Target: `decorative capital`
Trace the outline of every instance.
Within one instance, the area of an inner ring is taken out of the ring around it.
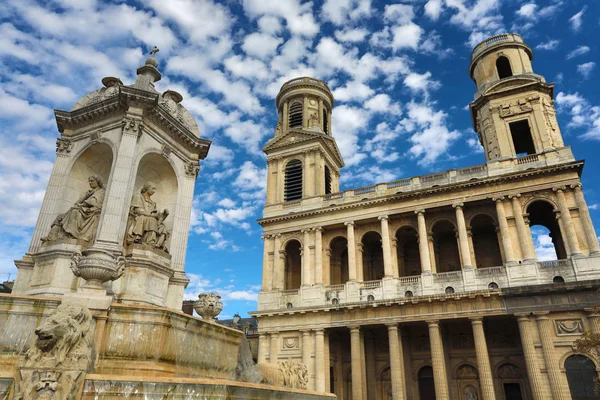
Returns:
[[[58,138],[56,141],[56,153],[59,154],[64,155],[68,155],[71,151],[74,146],[73,142],[71,140],[62,138]]]
[[[456,209],[457,208],[462,208],[464,207],[464,203],[462,202],[457,202],[452,205],[452,207]]]
[[[421,214],[425,214],[425,209],[418,209],[413,212],[418,215]]]
[[[388,215],[380,215],[382,216],[378,216],[378,220],[387,220],[385,221],[389,220],[389,219]]]
[[[581,183],[577,183],[575,184],[571,184],[570,187],[571,189],[576,190],[582,190],[582,185]]]
[[[306,234],[310,233],[312,229],[310,228],[305,228],[301,230],[301,233]]]
[[[200,170],[200,166],[198,161],[194,161],[196,162],[190,162],[186,163],[185,167],[185,171],[186,175],[195,178],[197,178],[198,175]]]
[[[492,197],[492,201],[496,202],[497,203],[501,203],[505,198],[505,196],[501,196],[497,197]]]
[[[127,134],[134,135],[140,138],[143,132],[143,128],[144,126],[142,121],[133,118],[125,117],[122,121],[123,134]]]
[[[171,147],[166,144],[163,144],[162,149],[162,156],[168,159],[172,151]]]
[[[566,187],[564,186],[561,186],[557,187],[553,187],[552,189],[553,191],[558,193],[560,192],[564,192],[566,189]]]
[[[312,228],[313,231],[318,232],[323,232],[324,230],[321,226],[317,226],[317,227]]]
[[[343,225],[348,226],[355,226],[355,225],[354,221],[347,221],[343,223],[345,224]]]
[[[512,200],[516,200],[521,197],[521,194],[519,193],[515,193],[513,194],[509,194],[507,197]]]

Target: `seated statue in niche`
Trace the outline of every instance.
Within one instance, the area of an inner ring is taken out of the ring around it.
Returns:
[[[45,237],[41,238],[42,242],[46,242],[63,239],[76,239],[91,242],[94,240],[105,195],[105,189],[101,177],[94,175],[88,178],[90,189],[65,213],[58,215],[52,224],[49,234]]]
[[[155,185],[146,182],[139,193],[133,196],[130,208],[126,234],[126,245],[137,243],[153,247],[169,253],[166,242],[169,236],[164,221],[170,213],[166,208],[160,212],[157,209],[156,203],[150,198],[156,191]]]

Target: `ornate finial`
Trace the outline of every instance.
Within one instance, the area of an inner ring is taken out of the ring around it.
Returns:
[[[156,46],[154,46],[152,50],[149,52],[154,59],[156,53],[160,51],[158,47]]]

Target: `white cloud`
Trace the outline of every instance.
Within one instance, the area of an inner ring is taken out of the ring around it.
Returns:
[[[225,128],[224,133],[234,142],[242,147],[251,154],[258,155],[262,154],[260,148],[264,138],[269,132],[262,126],[251,120],[245,120],[243,121],[238,121],[234,122]]]
[[[336,88],[333,92],[334,98],[339,101],[358,101],[363,100],[371,96],[374,92],[370,87],[360,82],[352,81],[346,84],[346,86],[340,88]]]
[[[384,19],[395,24],[403,25],[412,23],[415,16],[413,6],[406,4],[394,4],[390,5],[386,5],[384,11]]]
[[[263,61],[262,61],[248,57],[243,57],[239,55],[234,55],[224,60],[224,64],[226,69],[236,76],[252,80],[256,79],[261,80],[266,80],[269,76],[269,72],[268,68]]]
[[[335,36],[338,41],[343,42],[360,42],[364,40],[369,33],[368,29],[360,28],[355,28],[353,29],[348,29],[335,31]]]
[[[587,10],[587,6],[584,6],[581,10],[570,18],[569,19],[570,25],[571,23],[571,28],[576,32],[580,30],[583,23],[583,16],[586,10]]]
[[[428,0],[424,7],[425,11],[425,14],[431,18],[432,20],[437,21],[443,10],[443,4],[442,0]]]
[[[537,8],[538,8],[536,4],[533,2],[529,3],[527,3],[522,5],[516,12],[517,15],[521,17],[527,18],[531,18],[535,17]]]
[[[323,19],[337,25],[341,25],[358,19],[362,17],[366,17],[370,16],[372,12],[370,0],[326,0],[322,7],[322,15]]]
[[[585,79],[588,79],[591,75],[592,72],[595,67],[596,63],[594,62],[586,62],[588,63],[581,64],[577,66],[577,72],[581,74]]]
[[[265,15],[258,20],[258,25],[261,31],[270,34],[279,34],[282,30],[282,26],[279,17],[271,15]]]
[[[341,105],[333,108],[332,119],[332,124],[337,144],[341,152],[347,167],[358,163],[367,156],[360,151],[358,144],[358,135],[359,131],[366,129],[369,119],[368,113],[363,109],[346,105]]]
[[[563,92],[559,92],[556,97],[557,112],[570,114],[571,119],[567,126],[574,129],[583,129],[584,133],[580,137],[585,140],[600,140],[600,106],[591,106],[587,100],[577,93],[567,94]]]
[[[397,50],[405,48],[411,48],[415,51],[417,49],[422,35],[424,30],[419,26],[413,23],[410,23],[406,25],[396,26],[391,29],[393,35],[393,39],[391,45],[394,50]]]
[[[442,85],[437,81],[430,79],[432,75],[429,71],[422,74],[415,73],[411,73],[406,76],[404,80],[404,84],[414,92],[420,92],[427,93],[431,90],[436,90]]]
[[[386,94],[377,94],[368,100],[364,103],[364,107],[368,110],[375,112],[387,113],[392,114],[400,114],[400,107],[397,103],[392,103],[390,96]]]
[[[583,55],[589,52],[590,50],[591,49],[587,46],[580,46],[568,53],[567,57],[567,60],[570,59]]]
[[[221,200],[216,204],[218,205],[225,208],[231,208],[235,207],[236,203],[232,199],[228,198],[225,198]]]
[[[538,50],[555,50],[561,42],[558,40],[548,40],[547,42],[539,43],[535,48]]]
[[[301,4],[299,0],[281,0],[275,1],[253,0],[242,0],[243,7],[248,16],[252,18],[261,17],[265,15],[276,16],[280,17],[286,20],[287,26],[292,33],[298,35],[303,35],[311,37],[318,33],[319,29],[319,25],[315,22],[312,11],[312,2]]]
[[[274,54],[280,44],[283,43],[283,38],[275,37],[269,34],[255,32],[246,36],[242,45],[242,49],[249,55],[262,59],[264,59],[273,54]]]
[[[503,19],[499,11],[500,7],[500,3],[496,0],[446,0],[447,7],[454,13],[450,19],[450,22],[459,26],[467,31],[471,32],[468,41],[469,46],[474,46],[489,36],[499,33],[504,30]]]

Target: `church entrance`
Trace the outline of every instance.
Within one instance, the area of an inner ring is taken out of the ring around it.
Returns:
[[[598,377],[594,363],[589,359],[582,355],[571,355],[565,362],[565,367],[572,400],[590,400],[598,398],[595,392],[595,381]]]
[[[420,400],[436,400],[435,389],[434,384],[433,371],[432,367],[428,366],[422,368],[419,372],[418,378],[419,396]]]

